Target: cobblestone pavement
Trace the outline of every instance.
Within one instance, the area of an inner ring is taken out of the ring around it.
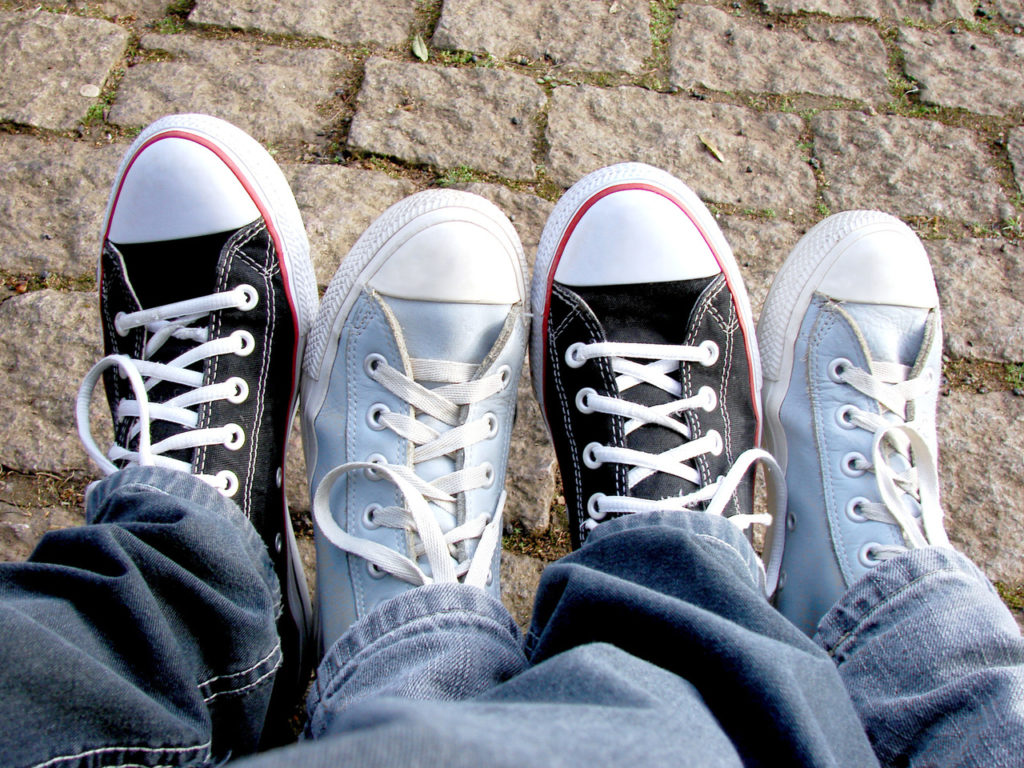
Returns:
[[[427,186],[455,186],[483,194],[512,216],[531,259],[544,221],[560,192],[583,174],[607,163],[637,159],[670,169],[690,184],[712,207],[739,257],[757,310],[773,273],[802,233],[827,213],[855,207],[881,208],[904,218],[924,238],[935,267],[946,320],[946,381],[940,405],[941,475],[950,536],[1019,602],[1024,596],[1024,303],[1024,6],[1013,0],[778,0],[698,3],[667,0],[262,0],[105,0],[101,2],[23,4],[0,0],[0,409],[0,559],[22,559],[43,531],[81,521],[80,492],[93,471],[77,441],[72,400],[81,377],[100,353],[94,272],[102,210],[118,158],[140,127],[170,111],[204,111],[231,120],[262,140],[284,167],[306,220],[322,287],[363,228],[390,203]],[[504,574],[507,602],[523,622],[542,563],[566,549],[553,455],[525,378],[511,457]],[[299,450],[288,469],[292,505],[309,571],[314,566]],[[411,53],[416,35],[426,42],[427,62]],[[93,403],[98,430],[103,430],[103,403]]]

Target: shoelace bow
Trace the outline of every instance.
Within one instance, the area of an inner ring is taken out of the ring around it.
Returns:
[[[329,471],[314,493],[313,515],[323,534],[336,546],[367,561],[373,574],[388,574],[414,585],[457,582],[483,587],[491,581],[490,569],[495,549],[499,545],[505,493],[501,493],[495,513],[488,517],[476,517],[460,524],[456,522],[457,494],[491,485],[495,480],[494,468],[487,464],[459,469],[429,482],[415,474],[415,465],[436,458],[451,455],[497,434],[498,424],[494,414],[462,424],[463,407],[485,400],[510,385],[511,370],[503,365],[497,373],[476,380],[478,365],[416,358],[411,360],[411,377],[389,365],[381,355],[370,355],[366,362],[366,374],[411,407],[413,413],[425,414],[448,427],[438,430],[408,414],[394,412],[381,405],[370,408],[371,427],[390,430],[413,446],[410,466],[385,463],[382,458],[377,461],[350,462]],[[405,531],[411,535],[412,558],[383,545],[348,533],[335,522],[330,510],[329,498],[332,487],[342,475],[355,471],[364,471],[372,478],[389,480],[399,489],[406,506],[370,507],[363,518],[370,527],[385,527]],[[460,557],[460,551],[473,541],[477,544],[471,556]],[[429,574],[417,561],[425,555]],[[442,384],[432,390],[419,382]]]
[[[593,469],[605,462],[630,466],[626,479],[630,489],[655,472],[671,474],[698,486],[698,490],[688,494],[660,499],[651,499],[595,494],[587,502],[588,518],[585,525],[590,531],[611,513],[694,510],[706,502],[705,511],[721,515],[751,466],[759,460],[782,477],[781,469],[770,453],[758,448],[748,449],[739,455],[725,475],[703,485],[692,461],[705,454],[720,455],[725,448],[721,436],[716,430],[695,439],[687,424],[678,418],[686,411],[700,408],[709,412],[718,407],[717,395],[711,387],[703,387],[692,397],[682,399],[682,383],[669,373],[678,373],[681,362],[710,366],[718,360],[719,348],[713,341],[706,341],[697,346],[625,343],[620,342],[576,343],[567,348],[566,361],[573,368],[595,358],[609,358],[616,378],[617,396],[598,395],[591,387],[580,390],[576,396],[576,407],[583,413],[597,412],[625,418],[624,432],[627,436],[642,426],[654,424],[672,430],[684,439],[680,445],[659,454],[590,442],[583,450],[583,461]],[[646,406],[624,399],[623,394],[640,383],[653,385],[677,399],[656,406]],[[783,526],[775,526],[771,559],[766,566],[767,593],[771,594],[777,585],[782,555]],[[771,525],[773,514],[735,514],[727,519],[743,530],[755,524]],[[776,503],[776,516],[784,514],[786,497],[782,493]],[[652,360],[646,364],[635,360]]]
[[[190,472],[191,464],[162,454],[212,445],[222,445],[231,450],[239,450],[245,442],[245,433],[238,424],[199,428],[197,407],[204,403],[224,400],[241,404],[249,395],[248,383],[240,377],[204,386],[202,366],[197,371],[190,368],[205,359],[228,354],[246,356],[254,350],[255,340],[248,331],[238,330],[226,337],[210,340],[208,325],[196,327],[192,325],[215,311],[232,308],[248,310],[256,306],[259,296],[251,286],[243,285],[232,290],[129,313],[119,313],[114,320],[115,331],[123,337],[136,328],[145,327],[149,335],[141,360],[121,354],[108,355],[93,366],[84,379],[77,395],[76,412],[80,438],[87,452],[106,475],[117,471],[116,461]],[[89,407],[93,391],[105,370],[114,367],[130,382],[135,397],[121,399],[114,416],[115,425],[125,418],[134,419],[123,446],[115,443],[105,456],[97,445],[90,430]],[[231,471],[223,470],[214,475],[196,475],[226,496],[232,496],[238,490],[238,479]],[[166,364],[151,360],[171,338],[196,344]],[[149,391],[162,382],[169,382],[188,388],[184,392],[161,403],[150,402]],[[165,421],[185,428],[153,445],[150,432],[153,421]],[[137,436],[137,451],[127,449]]]
[[[897,363],[869,362],[870,371],[862,370],[843,357],[830,364],[830,375],[838,382],[844,383],[879,403],[886,415],[864,411],[851,405],[842,407],[839,417],[851,428],[864,429],[874,435],[871,460],[859,454],[850,454],[845,458],[850,471],[861,473],[867,471],[874,472],[881,503],[858,498],[851,501],[851,516],[899,526],[908,547],[916,548],[932,545],[950,545],[942,524],[936,456],[919,431],[916,419],[908,420],[908,406],[934,386],[934,374],[930,369],[910,379],[911,368]],[[906,548],[875,543],[870,554],[876,560],[892,559]],[[902,501],[907,497],[913,500],[916,508],[910,512]]]

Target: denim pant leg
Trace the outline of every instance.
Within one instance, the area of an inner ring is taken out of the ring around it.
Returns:
[[[1017,766],[1024,757],[1024,640],[1011,614],[981,571],[959,552],[937,547],[911,551],[882,564],[856,583],[822,621],[815,638],[835,660],[882,764],[895,766]]]
[[[503,607],[481,591],[459,585],[419,588],[384,604],[346,634],[327,654],[310,701],[310,731],[317,740],[253,758],[248,766],[410,765],[606,766],[875,765],[874,755],[835,667],[826,654],[769,606],[760,592],[761,569],[752,550],[736,527],[716,516],[684,513],[628,517],[600,526],[583,548],[546,569],[525,654],[519,648],[517,630]]]
[[[282,659],[274,619],[280,601],[278,583],[262,541],[237,507],[201,481],[184,473],[149,467],[133,467],[114,474],[91,488],[87,498],[86,526],[47,533],[26,563],[0,564],[0,761],[6,766],[158,766],[207,765],[229,754],[253,750],[260,734],[274,674]]]

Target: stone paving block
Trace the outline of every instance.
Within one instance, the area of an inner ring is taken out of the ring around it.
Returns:
[[[815,153],[828,183],[822,194],[833,211],[861,208],[878,209],[900,216],[935,216],[964,221],[999,221],[1012,214],[1012,207],[998,182],[999,175],[990,163],[981,140],[973,131],[945,126],[936,122],[892,116],[869,116],[859,112],[825,112],[812,119]]]
[[[502,602],[522,631],[528,631],[533,609],[534,599],[545,564],[542,560],[531,556],[502,551],[500,573]]]
[[[1024,37],[1010,35],[958,34],[952,35],[945,32],[931,32],[901,27],[898,44],[904,55],[906,73],[920,83],[920,99],[924,102],[949,107],[957,107],[981,114],[999,115],[1024,107]]]
[[[836,17],[858,17],[871,19],[884,18],[908,19],[933,23],[961,18],[972,18],[974,13],[974,3],[970,0],[762,0],[762,4],[767,10],[777,13],[793,14],[801,12],[820,13]]]
[[[1024,24],[1024,7],[1019,0],[996,0],[995,5],[1000,16],[1004,22],[1010,25],[1020,26]]]
[[[420,64],[408,64],[373,58],[367,62],[363,84],[358,97],[358,108],[351,125],[348,141],[349,148],[392,156],[410,162],[448,168],[462,165],[516,179],[534,178],[532,155],[535,118],[545,101],[545,94],[531,78],[498,70],[479,68],[443,68]]]
[[[887,74],[888,56],[881,39],[873,29],[853,24],[826,25],[810,24],[800,31],[777,28],[768,31],[763,20],[747,17],[737,17],[710,6],[683,6],[674,25],[669,51],[672,83],[684,89],[700,85],[715,91],[743,91],[783,93],[807,93],[869,101],[881,101],[888,97]]]
[[[15,272],[47,272],[78,276],[94,274],[99,251],[102,221],[110,187],[125,147],[117,145],[97,147],[69,140],[47,141],[27,136],[0,136],[0,188],[13,193],[0,196],[0,267]]]
[[[553,448],[538,404],[532,392],[528,362],[525,362],[518,388],[517,414],[511,440],[506,486],[507,498],[504,514],[504,528],[509,531],[517,522],[530,534],[543,533],[550,525],[550,505],[554,495],[556,461]]]
[[[1024,194],[1024,129],[1017,129],[1010,133],[1008,144],[1008,152],[1013,166],[1016,183],[1020,191]]]
[[[93,104],[112,69],[124,53],[129,37],[128,31],[104,20],[37,11],[27,13],[0,13],[0,61],[5,62],[0,74],[0,120],[22,123],[46,129],[61,130],[74,128]]]
[[[327,286],[341,261],[358,238],[371,222],[389,206],[416,191],[416,185],[409,180],[393,178],[382,172],[334,165],[284,165],[283,169],[298,204],[310,242],[311,254],[319,286]]]
[[[190,111],[207,113],[233,122],[260,140],[268,142],[290,139],[313,140],[318,129],[327,128],[327,119],[317,113],[316,106],[332,97],[336,82],[341,74],[353,66],[342,56],[332,51],[313,49],[291,49],[248,42],[209,40],[183,34],[165,35],[144,35],[141,48],[166,51],[174,56],[173,61],[145,61],[128,70],[119,87],[109,120],[117,125],[143,126],[168,113]]]
[[[801,118],[791,114],[763,114],[743,107],[694,101],[684,96],[660,94],[634,87],[604,88],[583,86],[556,88],[551,100],[547,137],[550,143],[549,166],[552,178],[566,188],[587,173],[610,163],[639,160],[671,171],[693,188],[703,199],[757,209],[773,208],[786,217],[791,210],[808,210],[815,194],[815,180],[797,145],[803,125]],[[716,148],[724,162],[715,158],[702,139]]]
[[[779,220],[754,220],[731,216],[719,216],[718,223],[731,247],[742,272],[745,286],[751,302],[754,318],[758,318],[765,298],[776,273],[804,232],[791,223]]]
[[[85,469],[95,472],[79,442],[75,413],[75,399],[82,380],[91,367],[102,355],[97,293],[93,292],[63,292],[40,290],[13,297],[0,304],[0,326],[3,330],[4,343],[0,345],[0,390],[5,394],[0,400],[0,464],[23,472],[58,471]],[[92,402],[93,433],[97,443],[105,453],[112,437],[105,398],[99,385]]]
[[[982,395],[951,391],[950,396],[938,398],[939,468],[947,532],[954,546],[975,561],[991,579],[1018,585],[1024,583],[1024,518],[1020,513],[1021,488],[1024,484],[1024,400],[1007,392]]]
[[[926,247],[931,257],[941,301],[946,349],[955,356],[1009,362],[1024,362],[1024,305],[1021,288],[1024,283],[1024,245],[999,239],[969,239],[959,240],[926,241]]]
[[[487,52],[499,59],[521,54],[535,61],[546,56],[569,67],[594,70],[638,72],[652,51],[648,3],[644,0],[620,0],[614,3],[567,0],[445,0],[432,43],[439,48]]]
[[[543,228],[555,204],[535,195],[515,191],[501,185],[486,183],[467,183],[454,185],[457,189],[461,189],[483,196],[499,207],[512,221],[523,246],[528,268],[527,281],[527,291],[531,277],[537,249]]]
[[[104,16],[117,17],[132,16],[140,20],[153,20],[165,16],[172,0],[102,0],[98,2],[80,2],[79,5],[86,5],[94,7]]]
[[[388,46],[400,45],[406,42],[416,15],[417,0],[359,0],[341,3],[327,1],[309,2],[305,0],[248,0],[244,4],[226,0],[199,0],[188,18],[191,22],[267,32],[290,36],[319,37],[346,44],[373,42]]]
[[[24,561],[29,556],[40,538],[46,533],[50,531],[84,524],[84,511],[77,507],[24,508],[7,504],[0,500],[0,562],[13,562]]]

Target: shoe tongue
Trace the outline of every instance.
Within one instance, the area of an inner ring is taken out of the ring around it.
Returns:
[[[217,265],[224,247],[234,231],[177,240],[115,245],[122,256],[128,280],[142,308],[147,309],[214,293],[216,286]]]
[[[611,342],[684,345],[690,324],[690,315],[699,298],[717,276],[692,280],[595,288],[573,288],[591,308],[604,328],[606,339]],[[686,440],[680,434],[661,426],[649,424],[638,428],[625,437],[625,447],[653,454],[659,454],[683,444]],[[698,490],[698,486],[674,475],[655,472],[633,487],[630,495],[638,498],[659,499],[691,493]],[[651,384],[640,383],[620,394],[623,399],[647,406],[661,405],[678,398]],[[671,376],[678,380],[681,373]],[[636,360],[642,364],[651,360]]]
[[[843,303],[842,308],[853,320],[856,331],[875,362],[892,362],[912,367],[917,360],[924,340],[929,310],[921,308]]]

